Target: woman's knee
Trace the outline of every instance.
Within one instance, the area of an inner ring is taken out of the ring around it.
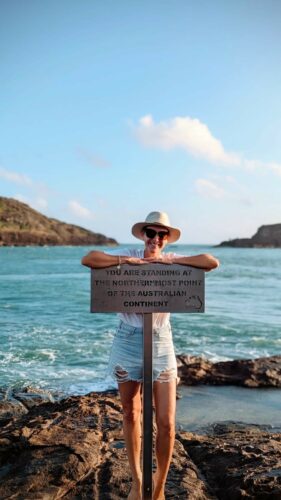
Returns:
[[[141,412],[141,406],[137,404],[133,403],[129,402],[131,403],[123,404],[123,419],[127,422],[134,423],[139,421],[140,420]]]
[[[157,429],[159,433],[170,436],[174,436],[175,432],[175,419],[169,417],[169,415],[165,415],[167,416],[158,417],[156,420]]]

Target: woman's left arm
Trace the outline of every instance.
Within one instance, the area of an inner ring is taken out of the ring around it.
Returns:
[[[192,256],[178,256],[175,254],[162,254],[160,258],[153,260],[154,262],[170,264],[177,264],[186,265],[202,269],[208,272],[218,267],[220,261],[210,254],[203,254]],[[153,259],[146,259],[151,261]]]
[[[210,254],[199,254],[201,255],[190,256],[190,257],[186,256],[180,257],[174,256],[172,259],[172,263],[186,265],[203,269],[206,271],[210,271],[213,269],[217,268],[219,265],[219,260]]]

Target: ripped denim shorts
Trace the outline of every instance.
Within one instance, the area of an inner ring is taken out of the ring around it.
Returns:
[[[143,327],[134,327],[121,321],[115,335],[112,346],[108,370],[110,375],[119,383],[130,381],[142,382],[143,376]],[[177,364],[174,349],[170,324],[163,327],[153,329],[153,381],[168,382],[177,378]]]

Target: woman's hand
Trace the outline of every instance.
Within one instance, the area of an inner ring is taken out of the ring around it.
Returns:
[[[160,256],[156,257],[146,257],[142,258],[132,257],[121,257],[121,264],[140,265],[152,263],[173,264],[175,262],[174,261],[173,257],[165,254],[163,255],[161,254]],[[123,259],[125,259],[125,263],[124,261]]]
[[[128,257],[122,258],[121,256],[121,262],[122,264],[137,265],[147,264],[147,263],[146,259],[139,258],[137,257]]]
[[[174,260],[172,256],[166,254],[162,254],[158,257],[148,257],[143,259],[147,262],[145,263],[156,263],[169,264],[173,264],[174,262]]]

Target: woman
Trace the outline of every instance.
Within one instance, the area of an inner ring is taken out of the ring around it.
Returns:
[[[133,500],[138,500],[142,498],[142,477],[140,465],[141,437],[141,427],[140,423],[141,411],[142,353],[142,314],[119,314],[120,322],[114,341],[109,365],[111,372],[118,384],[123,411],[123,430],[132,477],[132,486],[128,499]],[[177,367],[171,332],[169,313],[153,313],[153,385],[157,431],[155,451],[156,450],[157,469],[154,475],[154,485],[153,500],[164,500],[164,489],[172,454],[175,434],[175,422]],[[144,249],[136,249],[116,250],[107,252],[93,251],[82,259],[82,264],[91,268],[102,268],[126,264],[139,265],[150,263],[181,264],[195,267],[210,271],[219,265],[219,261],[209,254],[198,255],[189,257],[172,253],[161,253],[167,244],[177,241],[181,235],[180,230],[171,226],[167,214],[162,212],[151,212],[143,222],[136,223],[132,228],[132,234],[144,243]]]

